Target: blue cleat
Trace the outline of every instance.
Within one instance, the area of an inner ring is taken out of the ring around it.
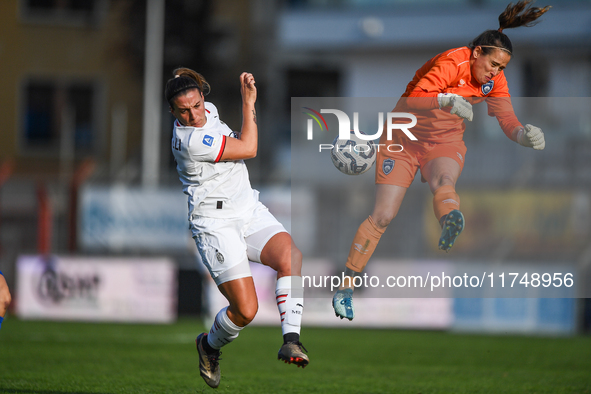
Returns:
[[[458,210],[452,210],[446,217],[444,221],[441,235],[439,241],[438,245],[439,249],[448,252],[454,244],[457,238],[463,230],[465,225],[464,215]]]
[[[341,319],[346,318],[351,321],[354,317],[354,309],[352,300],[353,290],[351,289],[345,289],[341,290],[338,290],[333,297],[332,305],[335,311],[335,315]]]

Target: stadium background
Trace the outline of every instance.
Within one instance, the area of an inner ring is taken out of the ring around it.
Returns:
[[[0,218],[0,265],[15,298],[5,326],[20,312],[18,261],[37,259],[38,264],[69,259],[79,265],[92,259],[125,264],[162,259],[172,263],[176,278],[170,322],[177,316],[206,317],[208,280],[196,267],[196,254],[183,220],[185,205],[169,148],[171,117],[160,93],[173,68],[182,65],[201,71],[212,85],[211,100],[231,127],[240,127],[238,76],[243,69],[255,74],[259,91],[259,155],[248,163],[251,180],[276,215],[290,227],[292,214],[307,228],[296,241],[309,261],[334,267],[341,266],[356,228],[369,212],[373,200],[372,175],[365,174],[352,189],[335,180],[339,175],[328,160],[319,163],[317,155],[296,158],[310,167],[294,168],[291,119],[291,97],[398,97],[418,67],[435,54],[449,48],[465,45],[483,30],[497,27],[496,18],[507,2],[498,0],[411,1],[349,0],[248,1],[116,0],[75,1],[7,0],[0,3]],[[553,7],[538,26],[507,31],[516,53],[506,72],[511,94],[520,103],[517,115],[524,122],[542,126],[548,141],[544,152],[533,152],[510,143],[481,107],[465,135],[469,160],[457,186],[463,202],[469,202],[474,225],[446,259],[504,264],[540,262],[577,267],[582,283],[587,283],[591,263],[591,34],[588,23],[591,13],[589,0],[549,2]],[[429,190],[416,181],[409,191],[402,208],[376,252],[375,260],[414,262],[441,259],[434,242]],[[580,298],[553,307],[573,312],[552,315],[564,322],[560,334],[578,335],[590,332],[591,308],[588,299]],[[521,222],[509,231],[501,231],[487,208],[514,205],[526,216],[542,211],[538,221]],[[513,331],[537,332],[531,321],[518,318],[530,309],[527,304],[507,309]],[[91,287],[67,293],[71,299],[92,295]],[[292,176],[304,179],[307,187],[291,192]],[[157,49],[160,36],[163,40],[162,52],[146,51],[146,40]],[[393,321],[393,327],[409,327],[409,323]],[[450,328],[448,320],[431,328]],[[147,19],[149,3],[153,18]]]

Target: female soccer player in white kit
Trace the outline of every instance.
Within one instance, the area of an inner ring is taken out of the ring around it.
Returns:
[[[255,106],[257,92],[253,75],[245,72],[240,75],[243,119],[241,133],[236,133],[220,120],[216,107],[203,99],[209,91],[209,85],[201,75],[191,69],[181,68],[174,71],[174,77],[166,83],[165,96],[175,117],[172,147],[184,193],[188,195],[190,229],[202,259],[219,289],[229,302],[229,306],[219,311],[209,332],[200,334],[196,340],[199,357],[200,374],[208,385],[215,388],[220,382],[219,356],[221,347],[233,341],[244,327],[252,321],[258,309],[258,302],[248,260],[262,263],[277,271],[276,297],[284,340],[278,354],[279,360],[305,367],[309,361],[299,338],[303,308],[303,292],[301,274],[302,255],[285,229],[258,199],[258,191],[251,188],[244,159],[256,157],[258,142]]]

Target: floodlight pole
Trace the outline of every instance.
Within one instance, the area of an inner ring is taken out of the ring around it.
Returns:
[[[143,113],[143,132],[142,183],[144,187],[157,187],[159,180],[160,152],[161,110],[161,100],[162,94],[161,90],[162,80],[164,30],[165,0],[146,0],[147,9],[146,14],[146,35],[145,58]]]

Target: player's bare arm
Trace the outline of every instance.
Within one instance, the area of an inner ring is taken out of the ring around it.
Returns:
[[[257,95],[257,90],[255,84],[255,80],[252,74],[244,72],[240,76],[240,80],[242,99],[242,110],[243,118],[241,131],[239,139],[233,138],[227,138],[226,145],[220,161],[226,161],[246,159],[252,158],[256,156],[258,147],[258,132],[256,120],[256,113],[255,106]]]

